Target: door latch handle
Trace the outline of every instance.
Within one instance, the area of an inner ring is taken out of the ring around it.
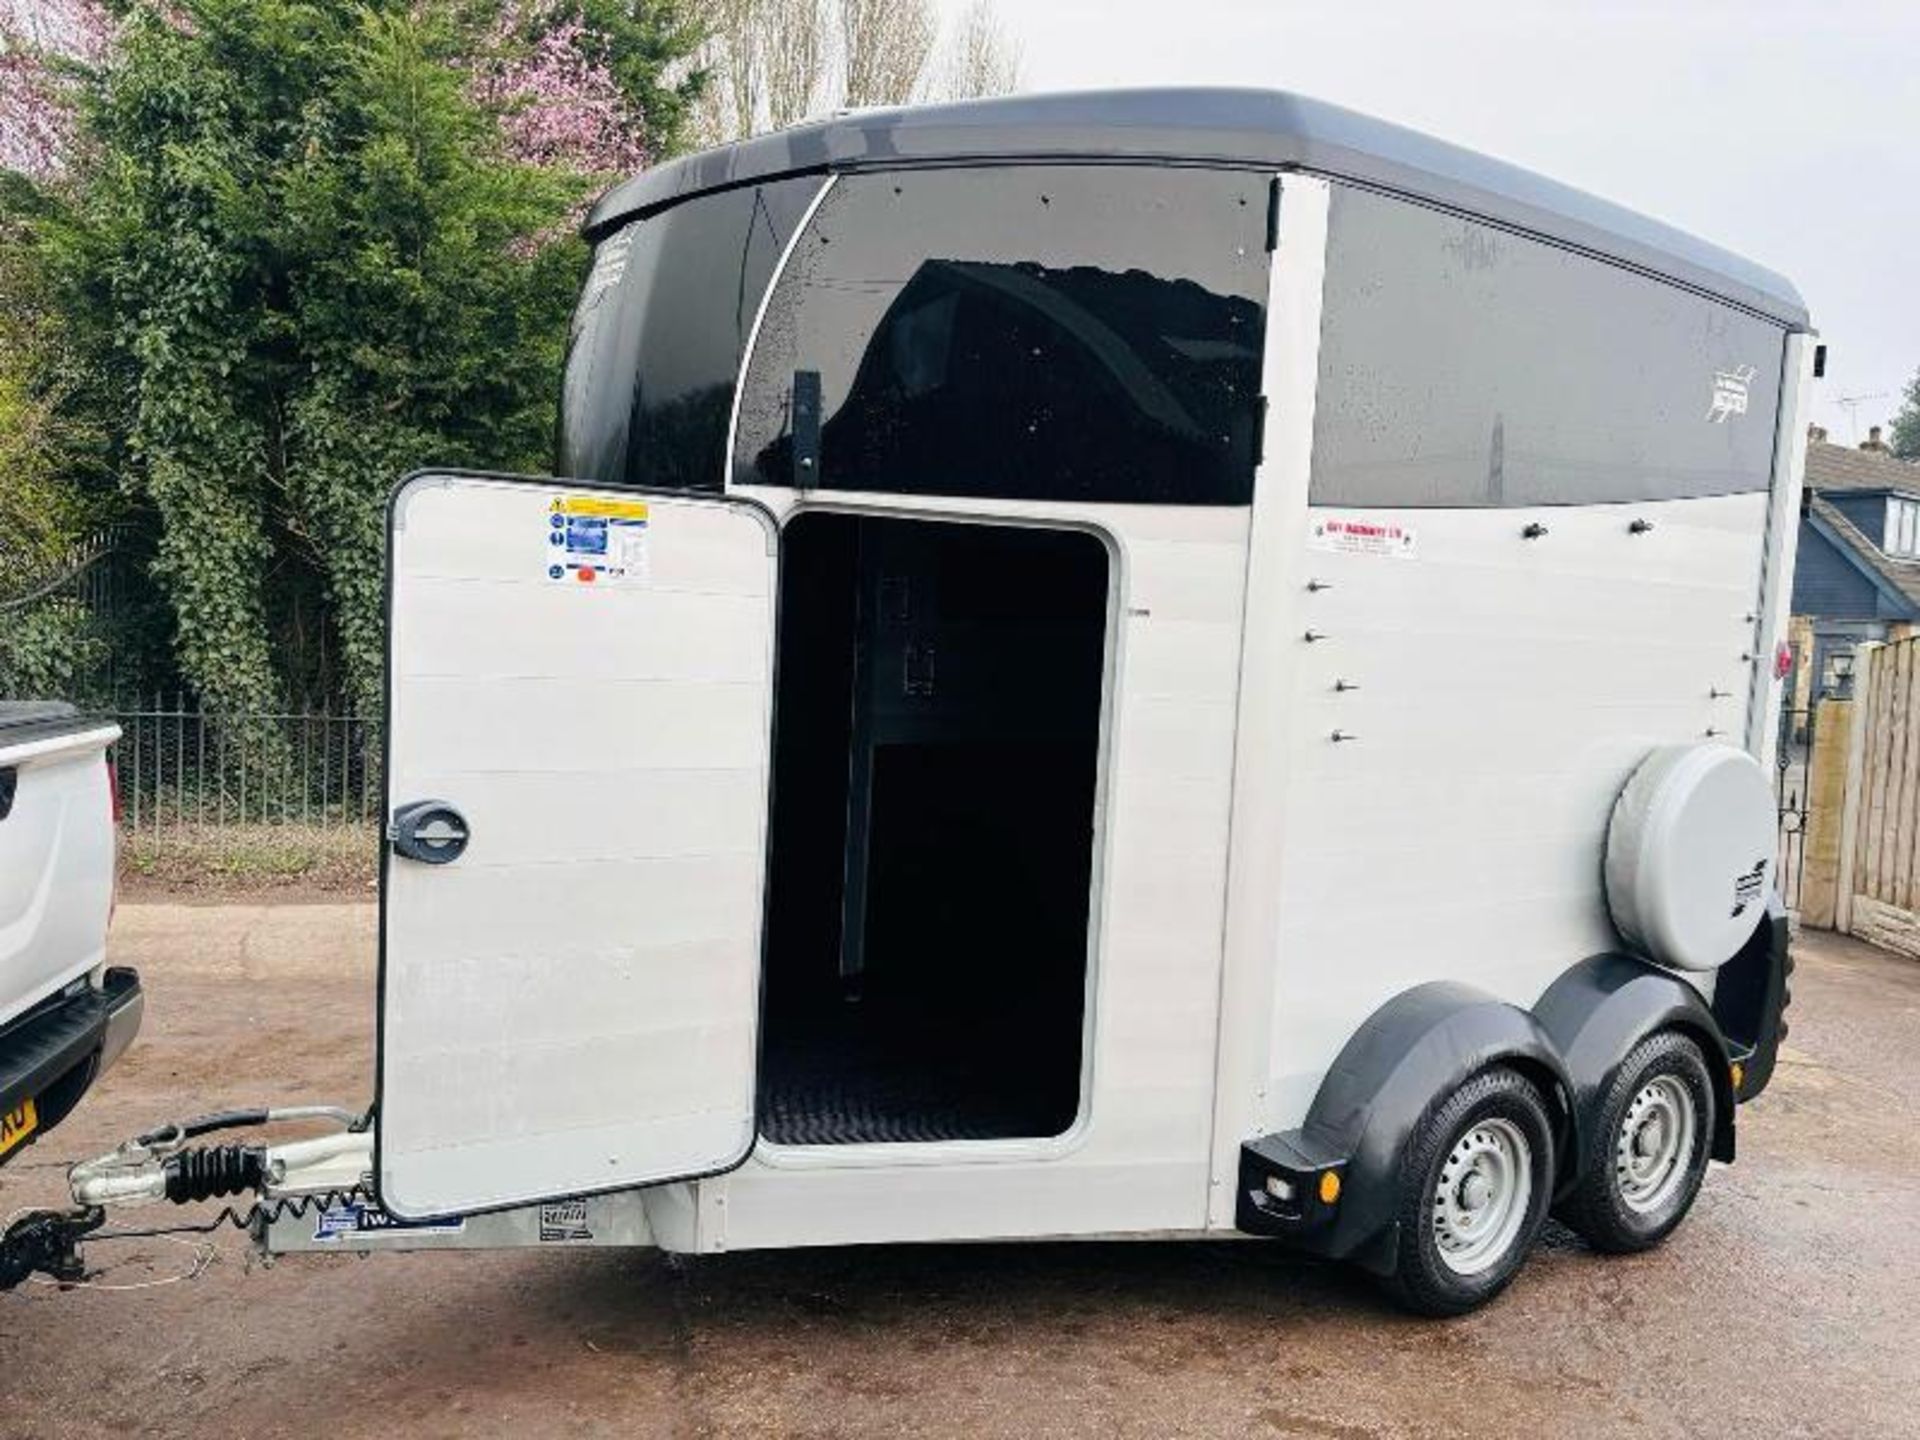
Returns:
[[[445,865],[459,858],[469,844],[470,832],[464,817],[448,801],[426,800],[408,804],[396,809],[388,829],[388,840],[395,855],[432,865]]]

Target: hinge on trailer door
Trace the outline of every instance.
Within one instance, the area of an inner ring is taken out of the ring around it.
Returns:
[[[795,370],[793,378],[791,424],[793,469],[792,482],[794,490],[804,492],[819,485],[822,421],[822,381],[820,372],[812,370]]]

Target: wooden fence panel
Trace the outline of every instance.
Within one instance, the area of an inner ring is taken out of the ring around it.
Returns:
[[[1877,894],[1883,882],[1880,838],[1884,822],[1886,789],[1889,771],[1888,754],[1891,685],[1888,675],[1889,652],[1883,649],[1872,654],[1869,669],[1871,680],[1867,742],[1863,758],[1862,805],[1855,840],[1859,853],[1856,872],[1859,893]]]
[[[1900,708],[1899,726],[1903,739],[1899,777],[1899,805],[1893,828],[1895,837],[1894,877],[1886,892],[1889,902],[1902,909],[1911,909],[1917,848],[1915,843],[1916,823],[1915,802],[1916,780],[1920,775],[1920,721],[1912,712],[1916,678],[1915,647],[1909,644],[1897,645],[1898,688],[1904,701]]]
[[[1841,913],[1852,915],[1855,933],[1920,933],[1920,801],[1920,641],[1919,637],[1863,650],[1855,703],[1862,705],[1860,742],[1851,759],[1860,772],[1847,777],[1848,806],[1853,811],[1842,842],[1851,849],[1840,868],[1850,879],[1851,897]],[[1845,745],[1844,736],[1822,736],[1822,740]]]

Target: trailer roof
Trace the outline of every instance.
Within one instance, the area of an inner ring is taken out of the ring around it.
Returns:
[[[857,111],[684,157],[651,169],[615,187],[594,207],[585,229],[595,238],[619,222],[702,193],[788,174],[1002,161],[1175,161],[1304,171],[1373,186],[1524,230],[1714,295],[1797,329],[1807,326],[1807,310],[1794,285],[1770,270],[1636,213],[1505,163],[1340,107],[1284,92],[1246,89],[1171,88],[1060,93],[898,109]]]

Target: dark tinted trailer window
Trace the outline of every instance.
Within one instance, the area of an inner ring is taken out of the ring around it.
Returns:
[[[803,177],[708,195],[634,222],[601,242],[576,315],[564,381],[559,466],[561,474],[662,488],[717,490],[723,485],[726,436],[737,376],[749,330],[782,251],[822,183],[822,177]]]
[[[1264,249],[1268,180],[1264,175],[1182,168],[1012,166],[843,176],[821,206],[772,296],[742,397],[734,482],[786,486],[795,483],[792,420],[796,373],[819,374],[821,486],[845,490],[1127,502],[1242,504],[1251,496],[1269,258]]]
[[[1332,191],[1310,499],[1320,505],[1467,507],[1627,502],[1759,491],[1769,487],[1785,337],[1782,327],[1674,286],[1498,228],[1353,187],[1337,184]]]

